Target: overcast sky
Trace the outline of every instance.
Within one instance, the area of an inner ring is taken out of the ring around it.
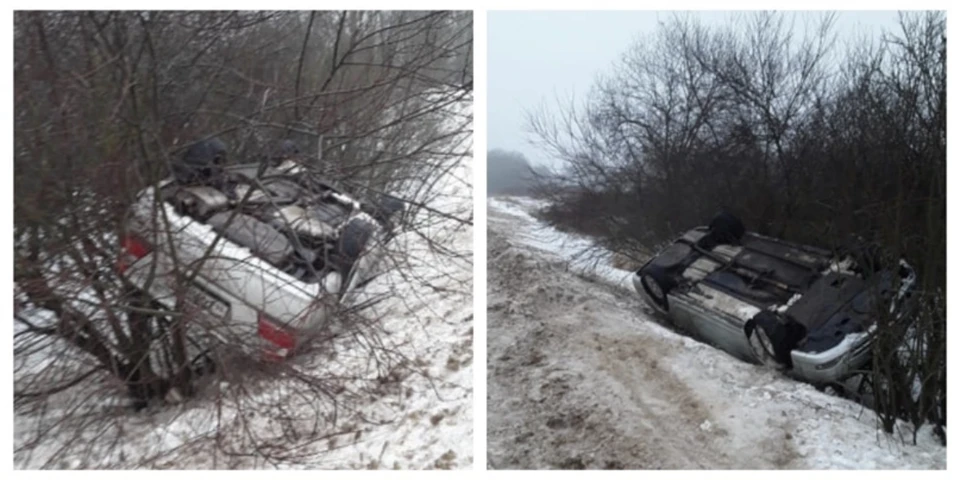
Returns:
[[[574,94],[578,100],[586,97],[598,73],[608,71],[610,66],[638,36],[653,33],[658,20],[668,20],[674,13],[647,11],[619,12],[600,11],[588,12],[532,12],[488,12],[488,147],[519,151],[535,163],[548,163],[549,159],[529,145],[525,112],[545,103],[552,106],[556,97],[567,99]],[[850,11],[838,13],[835,30],[838,35],[838,47],[859,36],[875,37],[884,29],[894,29],[897,24],[897,13],[890,11],[863,12]],[[729,20],[730,12],[692,12],[706,25],[719,25]],[[797,13],[797,29],[803,24],[804,18],[818,18],[819,12]]]

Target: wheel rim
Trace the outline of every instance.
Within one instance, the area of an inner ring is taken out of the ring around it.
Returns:
[[[758,330],[758,338],[762,347],[767,354],[772,357],[773,355],[773,347],[772,342],[769,338],[765,331],[761,327]]]
[[[765,331],[760,326],[754,326],[753,332],[750,336],[750,343],[762,362],[766,364],[773,363],[773,358],[774,358],[772,341],[769,338]]]
[[[663,293],[659,285],[648,275],[643,277],[644,284],[646,288],[650,294],[656,301],[660,302],[664,299]]]

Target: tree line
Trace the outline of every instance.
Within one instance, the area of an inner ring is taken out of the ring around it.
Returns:
[[[584,104],[559,105],[559,113],[543,108],[528,115],[532,141],[562,165],[539,179],[538,193],[553,202],[544,215],[555,224],[595,235],[604,247],[638,260],[686,228],[706,223],[719,210],[734,212],[751,231],[833,249],[849,246],[852,236],[909,261],[919,273],[915,324],[891,323],[877,335],[872,372],[882,387],[874,388],[872,403],[885,430],[892,431],[897,418],[909,419],[916,428],[927,421],[944,426],[946,403],[946,42],[945,12],[900,13],[898,26],[874,38],[862,38],[844,47],[837,45],[836,14],[826,14],[801,26],[796,15],[764,12],[737,15],[724,25],[711,28],[684,14],[660,23],[655,32],[631,45],[614,66],[600,77]]]

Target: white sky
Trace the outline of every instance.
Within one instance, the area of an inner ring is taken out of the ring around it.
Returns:
[[[535,163],[548,163],[549,159],[529,145],[525,112],[542,104],[553,105],[556,98],[568,99],[575,94],[578,103],[587,96],[597,74],[608,70],[636,37],[653,33],[659,19],[668,20],[674,13],[667,11],[570,11],[556,12],[490,11],[488,16],[488,147],[519,151]],[[897,13],[892,11],[845,11],[838,14],[834,30],[838,35],[837,48],[843,48],[844,43],[860,36],[877,37],[883,29],[889,30],[897,28]],[[690,12],[708,26],[719,25],[728,21],[731,12]],[[796,28],[802,28],[805,18],[816,19],[822,12],[796,12]]]

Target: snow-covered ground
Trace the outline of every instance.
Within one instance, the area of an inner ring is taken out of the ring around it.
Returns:
[[[823,393],[772,370],[747,363],[664,327],[631,289],[628,272],[615,269],[607,263],[584,260],[576,255],[591,244],[588,239],[560,232],[542,223],[529,213],[543,204],[527,198],[502,197],[488,200],[488,461],[490,468],[763,469],[944,469],[947,453],[928,428],[919,433],[917,446],[906,445],[897,437],[882,434],[872,412],[852,402]],[[902,436],[910,439],[905,425]]]
[[[409,256],[407,268],[390,270],[365,288],[365,293],[391,292],[389,298],[363,314],[382,321],[381,350],[410,360],[395,370],[399,377],[386,379],[382,393],[349,388],[352,376],[376,371],[369,356],[356,354],[357,340],[346,336],[296,367],[299,372],[342,382],[349,392],[368,394],[349,399],[350,409],[332,410],[330,398],[308,395],[289,378],[260,379],[253,385],[232,385],[228,380],[179,405],[162,407],[149,414],[136,414],[113,406],[123,397],[96,377],[52,397],[44,412],[15,412],[14,461],[16,468],[275,468],[334,469],[379,468],[386,469],[471,468],[473,461],[473,383],[472,227],[451,218],[469,218],[472,211],[470,159],[450,170],[424,212],[420,232],[402,232],[393,242]],[[309,434],[297,434],[295,455],[278,462],[265,462],[249,444],[244,445],[245,429],[256,429],[261,440],[292,426]],[[216,402],[216,392],[232,391],[247,387],[252,392],[238,396],[248,405],[242,410],[229,402]],[[276,422],[278,412],[250,407],[258,404],[284,406],[292,421]],[[229,444],[236,454],[225,455],[215,442]],[[82,395],[102,395],[102,400],[75,402]],[[439,252],[423,235],[442,243],[444,250]],[[36,372],[37,368],[17,369],[15,376]],[[33,354],[53,358],[50,349]],[[31,315],[40,318],[46,313],[35,310]],[[217,430],[232,438],[217,438]],[[58,422],[69,417],[70,425]]]

